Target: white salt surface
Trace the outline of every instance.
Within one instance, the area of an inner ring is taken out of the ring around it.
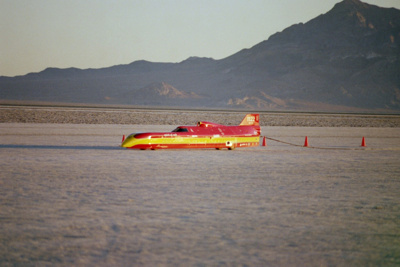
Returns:
[[[246,266],[391,266],[400,264],[400,128],[330,128],[262,127],[262,135],[301,145],[307,135],[310,145],[334,149],[316,149],[291,146],[267,140],[267,147],[229,150],[168,150],[146,151],[122,149],[118,147],[124,134],[148,131],[170,131],[176,126],[32,124],[2,123],[0,127],[0,265],[4,265],[153,266],[159,265],[180,266]],[[363,135],[366,139],[367,149],[360,148]]]

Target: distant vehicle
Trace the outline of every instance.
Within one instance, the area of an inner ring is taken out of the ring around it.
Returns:
[[[132,133],[127,138],[123,140],[121,147],[144,150],[149,149],[153,150],[160,149],[185,149],[210,148],[221,149],[225,148],[232,150],[238,147],[250,147],[259,146],[259,142],[261,130],[259,124],[259,114],[247,114],[242,121],[239,126],[227,126],[209,122],[198,122],[196,126],[179,126],[171,132]]]

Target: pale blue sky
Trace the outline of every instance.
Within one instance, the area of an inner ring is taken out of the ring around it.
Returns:
[[[339,0],[185,0],[0,0],[0,76],[8,76],[23,75],[30,72],[38,72],[48,67],[66,68],[71,67],[84,68],[98,68],[130,63],[142,59],[154,62],[179,62],[191,56],[208,57],[219,59],[229,56],[244,48],[249,48],[266,39],[271,35],[297,23],[304,23],[321,14],[328,12]],[[394,7],[400,10],[400,0],[364,0],[364,2],[385,7]]]

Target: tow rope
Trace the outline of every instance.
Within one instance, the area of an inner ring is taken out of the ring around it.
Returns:
[[[335,150],[372,150],[371,148],[363,147],[354,148],[336,147],[322,147],[312,146],[306,145],[308,146],[303,145],[300,145],[292,143],[287,142],[269,137],[265,136],[259,136],[266,139],[280,143],[285,144],[292,146],[307,148],[312,149],[316,149]]]

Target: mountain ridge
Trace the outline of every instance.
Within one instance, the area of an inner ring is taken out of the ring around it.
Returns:
[[[191,57],[178,63],[159,63],[142,60],[123,65],[118,65],[100,69],[84,69],[70,68],[64,69],[48,68],[41,72],[14,77],[0,77],[0,99],[77,102],[143,105],[166,105],[177,106],[234,108],[276,110],[335,110],[345,109],[364,110],[389,110],[400,111],[400,10],[369,5],[358,0],[345,0],[338,3],[330,10],[304,23],[298,23],[272,35],[268,39],[220,60],[209,58]],[[159,89],[163,87],[162,82],[182,93],[174,93],[163,95],[155,94],[150,85],[158,84]],[[175,97],[179,94],[193,97]]]

